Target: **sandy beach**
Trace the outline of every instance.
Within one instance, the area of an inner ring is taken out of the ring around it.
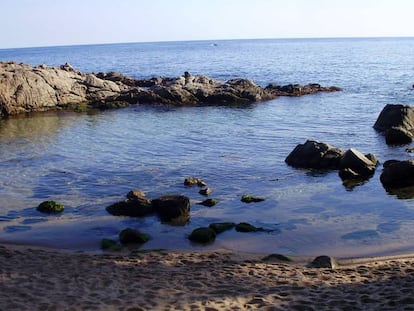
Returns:
[[[245,254],[226,251],[190,252],[161,251],[100,254],[90,254],[42,249],[31,247],[6,245],[0,247],[0,310],[211,310],[410,310],[414,310],[414,257],[409,256],[390,258],[371,258],[352,260],[339,260],[340,266],[334,270],[307,268],[308,258],[295,258],[293,262],[263,261],[264,254]]]

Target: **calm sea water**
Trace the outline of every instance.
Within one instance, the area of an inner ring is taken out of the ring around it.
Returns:
[[[307,96],[299,98],[280,98],[245,108],[207,107],[188,108],[134,107],[95,114],[46,113],[0,121],[0,242],[24,243],[79,250],[98,250],[100,238],[116,238],[119,231],[127,227],[137,228],[151,235],[152,239],[141,248],[198,249],[225,248],[244,251],[304,255],[362,256],[414,251],[414,200],[398,198],[385,192],[379,181],[381,166],[370,181],[351,190],[344,187],[336,172],[316,173],[290,168],[283,161],[297,144],[309,139],[316,139],[344,149],[354,147],[365,153],[373,152],[382,162],[389,159],[409,159],[404,147],[387,147],[383,138],[372,127],[383,106],[389,103],[412,104],[414,76],[414,39],[401,39],[355,39],[255,40],[152,43],[58,47],[0,50],[0,61],[11,60],[33,64],[59,65],[67,62],[84,72],[117,71],[138,78],[157,76],[179,76],[185,71],[224,80],[237,77],[249,78],[262,85],[269,83],[318,83],[343,87],[343,92]],[[151,198],[170,193],[186,194],[192,201],[190,224],[183,227],[174,227],[160,223],[155,217],[140,218],[116,217],[107,214],[104,207],[123,198],[130,189],[141,189]],[[194,228],[218,221],[248,222],[254,225],[274,230],[269,233],[238,233],[231,231],[219,235],[215,243],[205,247],[191,244],[186,238]],[[221,201],[211,209],[194,203],[204,199],[195,188],[185,188],[182,183],[187,176],[202,177],[213,190],[212,197]],[[38,204],[49,198],[66,204],[65,212],[58,216],[45,216],[34,210]],[[266,201],[255,204],[240,203],[240,196],[246,193],[264,197]]]

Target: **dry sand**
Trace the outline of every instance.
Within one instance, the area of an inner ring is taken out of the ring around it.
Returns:
[[[199,252],[186,252],[158,251],[143,253],[119,254],[94,254],[74,253],[8,245],[0,247],[0,310],[7,310],[211,310],[395,310],[414,310],[414,257],[340,261],[341,266],[335,270],[308,268],[302,258],[292,263],[262,262],[262,255],[236,253],[227,251]]]

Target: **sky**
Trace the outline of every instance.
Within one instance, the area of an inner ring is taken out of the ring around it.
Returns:
[[[0,48],[34,47],[43,46],[135,42],[237,39],[341,37],[377,37],[414,36],[414,0],[408,0],[184,0],[0,0],[0,10],[3,16],[0,20]]]

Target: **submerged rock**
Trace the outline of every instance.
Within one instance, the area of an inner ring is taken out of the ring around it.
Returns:
[[[246,194],[243,194],[241,198],[241,202],[248,203],[255,203],[265,201],[265,199],[260,197],[250,195]]]
[[[119,239],[122,245],[123,244],[142,244],[148,241],[149,240],[149,236],[147,234],[143,233],[138,230],[130,228],[126,228],[119,233]]]
[[[215,199],[209,198],[201,202],[197,203],[197,204],[209,207],[212,207],[219,203],[219,201]]]
[[[236,225],[235,223],[231,222],[221,222],[219,223],[213,223],[209,225],[209,228],[213,229],[216,233],[217,234],[219,234],[225,231],[233,229]]]
[[[248,223],[243,222],[241,223],[240,223],[235,226],[235,230],[238,232],[253,232],[264,231],[264,229],[263,228],[259,228],[252,225]]]
[[[212,229],[208,227],[201,227],[192,231],[192,232],[189,237],[189,239],[193,242],[204,244],[213,243],[216,237],[216,232]]]
[[[60,203],[58,203],[54,201],[44,201],[38,205],[37,210],[41,212],[46,213],[52,214],[59,213],[63,212],[64,208],[64,205]]]

